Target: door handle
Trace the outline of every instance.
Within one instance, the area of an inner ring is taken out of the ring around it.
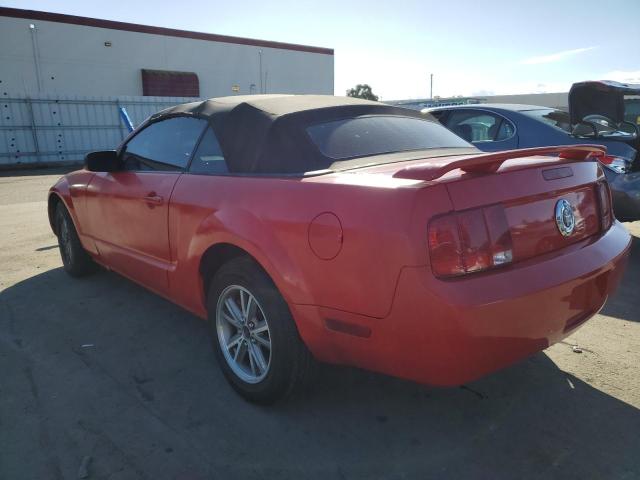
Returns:
[[[163,197],[160,196],[155,193],[156,192],[152,192],[148,194],[148,195],[144,197],[144,201],[150,204],[159,205],[163,204]]]

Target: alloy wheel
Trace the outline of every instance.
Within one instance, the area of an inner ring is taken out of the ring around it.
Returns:
[[[271,361],[271,339],[268,322],[264,311],[252,293],[244,287],[237,285],[230,285],[223,290],[218,299],[216,313],[216,327],[218,340],[226,362],[235,374],[243,381],[254,384],[263,380],[268,374]]]

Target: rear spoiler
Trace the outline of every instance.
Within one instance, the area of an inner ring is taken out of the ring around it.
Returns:
[[[448,161],[446,157],[437,158],[423,164],[405,168],[396,172],[392,177],[429,181],[442,177],[445,173],[458,169],[468,173],[493,173],[497,171],[501,164],[508,160],[519,158],[535,156],[556,156],[556,163],[565,163],[595,159],[606,155],[606,147],[598,145],[568,145],[566,146],[540,147],[506,151],[469,156],[456,160]]]

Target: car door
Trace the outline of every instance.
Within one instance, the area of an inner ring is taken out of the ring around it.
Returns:
[[[451,110],[448,115],[444,118],[444,125],[459,136],[483,151],[500,151],[518,148],[518,143],[515,126],[511,121],[499,114],[487,110],[465,109]]]
[[[166,293],[168,289],[168,272],[172,267],[168,230],[168,210],[172,191],[179,177],[187,166],[197,142],[207,124],[205,120],[189,117],[175,117],[148,125],[129,140],[121,150],[119,159],[120,167],[119,171],[97,173],[90,182],[87,191],[87,212],[90,234],[94,239],[101,258],[109,267],[159,293]]]

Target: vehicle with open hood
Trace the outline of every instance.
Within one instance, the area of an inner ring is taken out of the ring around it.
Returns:
[[[511,364],[560,341],[598,312],[621,278],[630,247],[630,236],[612,214],[609,190],[599,159],[604,153],[600,147],[577,145],[486,154],[420,113],[365,100],[323,96],[258,95],[217,98],[173,107],[150,117],[115,150],[88,154],[85,168],[63,176],[51,189],[48,201],[49,222],[58,239],[64,269],[73,276],[88,274],[98,263],[129,278],[207,320],[211,337],[222,371],[233,388],[250,401],[270,403],[287,394],[305,378],[312,360],[355,366],[433,385],[459,385]]]
[[[640,146],[639,128],[640,124],[640,84],[632,84],[603,80],[601,81],[585,81],[572,84],[569,94],[569,109],[572,126],[586,124],[592,126],[595,131],[594,138],[610,139],[617,140],[628,144],[638,150]],[[640,171],[640,165],[636,168]]]

